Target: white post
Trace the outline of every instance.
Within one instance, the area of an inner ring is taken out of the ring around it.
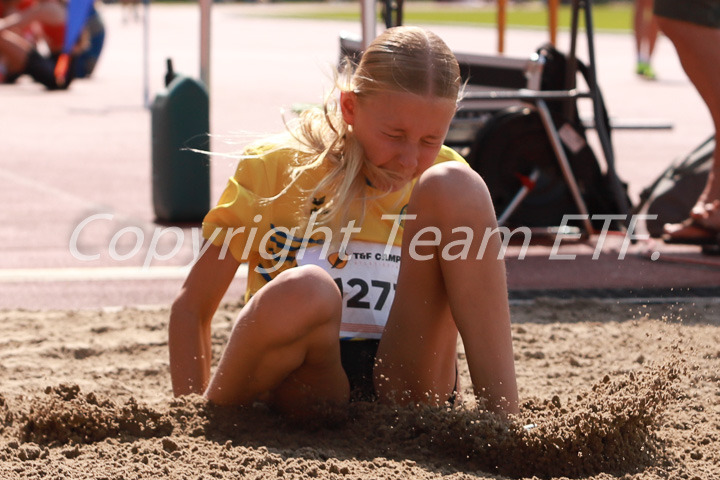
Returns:
[[[145,108],[150,108],[149,69],[149,8],[150,0],[143,0],[144,9],[143,22],[143,99]]]
[[[210,89],[210,44],[211,22],[211,10],[212,0],[200,0],[201,17],[200,18],[200,80],[204,83],[209,95]]]
[[[362,47],[364,51],[368,46],[376,36],[377,15],[376,8],[376,0],[361,0],[361,11],[362,33]]]

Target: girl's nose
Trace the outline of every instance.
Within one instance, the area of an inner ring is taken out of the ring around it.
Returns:
[[[399,155],[398,159],[398,163],[406,170],[413,170],[417,167],[418,161],[418,148],[411,144],[405,144]]]

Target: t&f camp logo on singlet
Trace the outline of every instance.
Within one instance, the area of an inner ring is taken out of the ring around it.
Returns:
[[[332,269],[341,269],[346,266],[349,259],[347,255],[343,253],[339,252],[335,252],[328,256],[328,261]]]
[[[372,249],[367,251],[354,251],[349,253],[345,252],[335,252],[328,255],[327,260],[330,269],[344,269],[348,264],[354,260],[365,261],[384,262],[399,263],[401,259],[400,253],[388,253],[384,251],[380,252],[375,249]],[[364,242],[354,242],[357,243],[366,243]]]

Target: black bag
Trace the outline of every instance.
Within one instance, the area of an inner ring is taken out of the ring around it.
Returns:
[[[507,226],[549,227],[561,225],[564,215],[579,213],[559,165],[539,115],[530,109],[511,107],[496,114],[480,133],[468,156],[468,162],[481,175],[488,186],[497,214],[501,214],[530,177],[533,171],[537,169],[539,176],[533,187],[517,209],[508,219]],[[606,180],[591,149],[576,126],[554,113],[553,117],[562,137],[574,138],[562,143],[581,194],[590,214],[619,213]],[[564,222],[569,225],[582,225],[580,221]]]
[[[658,215],[655,220],[646,220],[646,226],[649,234],[654,237],[662,236],[664,223],[678,223],[688,218],[691,209],[697,200],[705,185],[713,163],[713,154],[716,146],[715,137],[711,136],[686,156],[674,162],[648,187],[640,195],[641,202],[638,209],[649,215]]]

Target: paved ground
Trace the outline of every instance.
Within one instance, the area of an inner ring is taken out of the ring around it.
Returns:
[[[26,80],[11,86],[0,86],[0,223],[0,308],[67,308],[168,303],[178,290],[197,244],[197,230],[190,225],[176,231],[155,223],[151,200],[151,150],[150,111],[145,107],[143,31],[141,22],[124,22],[119,5],[101,5],[108,41],[93,79],[76,81],[68,92],[48,92]],[[330,82],[332,66],[338,56],[338,35],[341,30],[360,33],[356,23],[279,20],[253,17],[256,5],[216,4],[213,13],[211,92],[212,151],[228,154],[254,135],[282,129],[281,108],[289,109],[294,103],[319,101]],[[689,151],[712,132],[709,114],[683,73],[670,42],[661,37],[654,60],[660,81],[646,82],[632,74],[634,57],[631,34],[596,34],[599,78],[610,114],[622,122],[673,124],[673,130],[620,130],[613,132],[617,167],[633,198],[676,158]],[[573,260],[550,260],[553,245],[533,246],[521,260],[518,247],[508,251],[509,285],[516,299],[538,294],[585,295],[603,291],[612,296],[652,295],[673,290],[679,295],[716,293],[720,287],[720,259],[700,255],[697,248],[671,248],[655,241],[632,244],[622,260],[623,239],[614,237],[598,246],[597,236],[585,242],[564,242],[556,254],[578,256]],[[149,20],[149,99],[161,91],[166,58],[171,57],[178,72],[199,76],[199,11],[196,5],[152,5]],[[492,54],[496,47],[494,29],[477,27],[432,27],[457,51]],[[508,31],[506,55],[525,58],[548,37],[543,31]],[[234,159],[219,154],[212,161],[212,197],[217,198],[234,167]],[[228,293],[227,300],[239,297],[244,283],[241,276]],[[558,36],[561,50],[567,47],[567,34]],[[153,258],[153,244],[159,238],[158,254]],[[656,251],[656,261],[648,259]]]

